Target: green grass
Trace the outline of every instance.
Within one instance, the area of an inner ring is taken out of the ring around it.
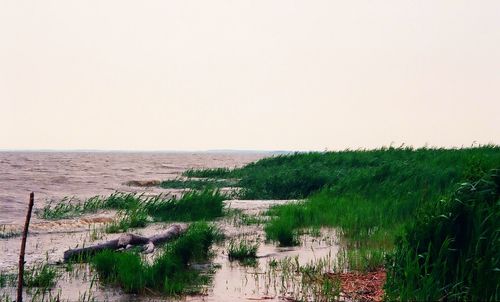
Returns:
[[[183,176],[225,179],[238,179],[240,199],[299,199],[295,203],[271,208],[268,214],[272,217],[265,225],[266,238],[284,246],[299,244],[299,236],[304,229],[319,228],[325,226],[335,228],[340,234],[344,268],[365,271],[377,269],[388,259],[388,272],[387,295],[392,300],[499,300],[499,292],[499,225],[498,176],[488,176],[491,170],[500,167],[500,147],[491,145],[474,148],[444,149],[383,148],[375,150],[299,153],[266,158],[241,168],[229,169],[188,170]],[[146,203],[152,207],[142,207],[150,219],[161,221],[170,219],[197,220],[202,216],[215,217],[223,212],[216,191],[204,191],[185,198],[198,200],[180,205],[178,200],[158,201]],[[204,206],[205,211],[194,205],[198,202]]]
[[[140,204],[160,200],[167,199],[160,195],[152,197],[147,197],[142,194],[116,192],[106,197],[104,196],[94,196],[82,202],[73,197],[66,197],[61,200],[56,202],[52,201],[36,213],[41,218],[49,220],[56,220],[77,217],[89,213],[94,213],[100,210],[107,209],[123,210],[135,208]]]
[[[130,228],[137,228],[146,226],[150,222],[188,221],[207,220],[211,220],[220,217],[224,215],[224,202],[228,197],[217,189],[207,188],[199,191],[190,191],[183,194],[180,198],[161,195],[151,196],[146,196],[142,194],[116,192],[107,197],[97,196],[90,198],[83,202],[76,202],[70,198],[66,198],[57,203],[50,203],[37,213],[39,217],[52,220],[61,219],[79,216],[88,213],[92,213],[104,209],[119,210],[118,217],[114,222],[107,225],[105,230],[109,233],[125,232]]]
[[[157,221],[185,221],[210,220],[224,215],[224,205],[223,201],[228,198],[218,190],[206,189],[202,191],[195,191],[187,192],[179,198],[174,197],[168,200],[156,200],[145,204],[144,207],[147,213]]]
[[[369,151],[354,151],[323,154],[325,162],[323,166],[330,165],[330,171],[336,171],[336,181],[313,194],[305,201],[277,207],[269,212],[275,217],[266,227],[268,239],[280,241],[284,246],[294,242],[292,233],[299,228],[314,226],[328,226],[340,228],[344,236],[353,240],[355,244],[372,245],[376,243],[382,247],[390,248],[395,236],[403,231],[403,225],[416,214],[417,209],[429,202],[435,202],[451,193],[459,180],[465,179],[472,173],[484,173],[500,162],[500,147],[484,147],[483,148],[446,150],[442,149],[393,149]],[[317,158],[322,154],[298,154],[297,161],[304,161],[307,157]],[[288,162],[293,160],[280,158],[279,161]]]
[[[119,218],[106,226],[106,232],[111,233],[116,233],[125,232],[130,228],[137,228],[144,227],[151,221],[161,222],[211,220],[215,219],[224,215],[224,200],[228,198],[218,190],[206,189],[202,191],[193,191],[187,192],[179,198],[173,197],[168,199],[154,198],[139,203],[133,207],[123,210],[119,214]]]
[[[294,246],[300,244],[299,239],[298,231],[295,222],[291,220],[287,220],[287,217],[295,217],[293,216],[286,216],[284,208],[276,208],[276,211],[279,211],[280,218],[273,219],[270,223],[266,224],[264,228],[266,235],[267,239],[278,242],[280,246]],[[299,207],[299,204],[295,207],[290,206],[285,209],[292,210]]]
[[[183,176],[187,177],[208,178],[230,178],[227,176],[231,175],[231,170],[227,168],[216,168],[212,169],[190,169],[184,172],[183,171]]]
[[[245,239],[236,241],[234,240],[230,241],[229,246],[227,252],[229,260],[232,261],[237,260],[243,263],[249,263],[249,261],[254,261],[257,257],[257,252],[259,245],[258,243],[254,243]]]
[[[268,239],[275,240],[284,245],[297,244],[297,229],[315,226],[329,226],[337,228],[343,236],[342,249],[343,260],[346,268],[351,270],[368,271],[379,268],[389,259],[386,269],[389,273],[386,288],[389,300],[498,300],[500,296],[500,211],[498,170],[488,177],[491,170],[500,167],[500,148],[488,146],[479,148],[450,150],[385,150],[386,154],[376,158],[380,151],[352,152],[360,158],[340,154],[339,158],[350,159],[351,165],[348,169],[342,161],[337,162],[341,177],[334,182],[313,193],[304,201],[277,207],[269,211],[273,218],[265,228]],[[363,158],[368,155],[375,156],[371,162]],[[460,185],[464,181],[470,179],[474,181]]]
[[[266,219],[266,218],[259,215],[251,215],[243,213],[242,212],[239,216],[240,222],[242,225],[260,225],[265,223]]]
[[[113,222],[106,225],[105,229],[106,233],[119,233],[128,231],[128,229],[133,228],[140,228],[145,227],[148,223],[152,221],[149,217],[148,212],[142,207],[138,207],[120,211],[117,218]]]
[[[27,269],[25,268],[23,282],[24,280],[24,286],[28,287],[51,288],[56,284],[58,276],[56,269],[52,266],[47,263],[41,263],[39,264]]]
[[[171,180],[165,180],[160,183],[160,187],[164,188],[177,189],[185,189],[202,190],[208,188],[221,188],[236,187],[238,186],[238,182],[234,180],[218,179],[173,179]]]
[[[337,187],[343,191],[353,191],[360,187],[365,195],[378,191],[380,185],[389,185],[391,175],[396,172],[398,177],[405,182],[411,182],[406,178],[411,178],[413,183],[409,189],[424,189],[428,184],[430,191],[429,196],[434,195],[435,191],[444,191],[451,185],[463,179],[464,174],[468,174],[467,168],[474,166],[480,169],[486,169],[499,160],[500,146],[485,146],[476,148],[450,149],[434,149],[426,148],[414,149],[410,147],[400,148],[384,148],[373,150],[298,153],[289,155],[283,155],[265,158],[240,168],[230,170],[226,169],[190,170],[184,176],[192,177],[229,178],[240,179],[241,193],[241,199],[298,199],[305,198],[327,186]],[[366,184],[367,179],[372,182]],[[383,196],[389,192],[382,192]]]
[[[260,214],[248,214],[244,213],[241,209],[227,208],[229,209],[225,209],[225,215],[226,217],[232,224],[233,225],[237,227],[253,225],[258,225],[258,226],[262,225],[267,221],[267,217]]]
[[[330,275],[332,268],[335,264],[330,253],[328,256],[316,258],[301,264],[298,256],[279,259],[269,259],[266,267],[267,275],[263,280],[265,288],[273,288],[278,291],[279,295],[291,301],[339,301],[346,300],[340,297],[341,289],[341,284],[340,279]]]
[[[412,221],[420,210],[441,200],[450,198],[459,183],[472,177],[482,177],[491,170],[500,166],[500,147],[488,145],[483,147],[457,149],[401,148],[384,148],[375,150],[299,153],[266,158],[238,169],[220,171],[220,178],[238,178],[240,187],[240,199],[305,199],[298,202],[273,208],[268,213],[272,218],[265,226],[267,239],[275,241],[284,246],[299,244],[300,229],[326,226],[336,228],[342,236],[342,247],[346,252],[346,258],[350,269],[371,270],[383,265],[385,256],[394,250],[395,238],[408,233],[405,226]],[[191,172],[188,176],[203,176],[203,171]]]
[[[37,287],[35,288],[49,289],[53,287],[56,283],[59,276],[55,267],[45,262],[34,265],[31,267],[25,268],[24,272],[23,281],[23,285],[28,288]],[[0,288],[6,286],[13,287],[17,286],[17,273],[10,273],[0,272]]]
[[[337,269],[342,271],[345,270],[349,271],[366,272],[376,271],[377,270],[383,268],[387,252],[377,247],[372,247],[362,246],[358,248],[341,249],[337,255]]]
[[[434,204],[430,204],[421,210],[415,221],[409,224],[404,235],[398,238],[395,250],[387,264],[388,278],[386,285],[387,297],[391,300],[431,300],[498,301],[500,297],[500,170],[493,170],[490,175],[460,185],[452,196]]]
[[[308,200],[280,206],[271,209],[268,213],[274,217],[264,228],[268,239],[279,242],[281,246],[289,246],[299,244],[298,233],[301,228],[328,226],[337,228],[345,238],[350,239],[345,243],[354,246],[363,245],[367,246],[375,244],[381,247],[391,247],[392,238],[401,232],[403,223],[410,216],[400,213],[406,211],[404,207],[400,208],[401,212],[397,212],[391,207],[396,206],[391,200],[370,200],[354,196],[350,197],[344,196],[332,197],[329,191],[325,190],[313,196]]]
[[[8,273],[0,271],[0,287],[12,286],[16,286],[17,284],[17,274],[13,273]]]
[[[210,257],[210,246],[221,237],[218,230],[204,222],[199,222],[191,225],[186,233],[174,241],[166,245],[162,254],[157,257],[152,263],[142,259],[140,255],[134,252],[125,252],[105,251],[94,256],[91,263],[93,267],[98,273],[101,281],[105,283],[121,287],[126,293],[148,293],[152,291],[158,294],[173,295],[199,292],[201,286],[209,281],[207,275],[200,271],[193,269],[190,265],[195,262],[206,262]]]

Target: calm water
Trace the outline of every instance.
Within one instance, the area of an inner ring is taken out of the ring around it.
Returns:
[[[182,171],[191,168],[218,167],[237,167],[271,154],[268,153],[130,153],[96,152],[0,152],[0,224],[21,223],[24,219],[30,191],[35,191],[35,207],[41,207],[48,200],[61,198],[65,196],[75,196],[83,198],[103,194],[109,194],[117,190],[122,191],[162,191],[156,188],[127,187],[124,183],[131,180],[161,180],[179,177]]]

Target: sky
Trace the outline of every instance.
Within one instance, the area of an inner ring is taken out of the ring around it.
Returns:
[[[0,5],[0,149],[195,150],[228,149],[251,150],[332,150],[366,148],[396,145],[456,147],[490,143],[500,144],[500,1],[423,0],[419,1],[391,0],[384,1],[202,0],[140,1],[118,0],[29,0],[1,0]]]

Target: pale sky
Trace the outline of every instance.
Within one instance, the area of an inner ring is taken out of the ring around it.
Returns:
[[[271,150],[307,150],[371,148],[390,145],[470,146],[473,142],[500,144],[500,1],[415,1],[366,1],[216,0],[134,1],[120,0],[44,1],[0,0],[0,149],[84,149],[163,150],[248,149]]]

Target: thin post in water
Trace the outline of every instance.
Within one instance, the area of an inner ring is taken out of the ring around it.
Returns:
[[[24,227],[21,246],[19,261],[18,285],[17,290],[17,302],[22,302],[23,279],[24,267],[24,263],[25,263],[24,259],[25,253],[26,242],[31,215],[34,202],[34,192],[31,192],[30,195],[29,205]]]

